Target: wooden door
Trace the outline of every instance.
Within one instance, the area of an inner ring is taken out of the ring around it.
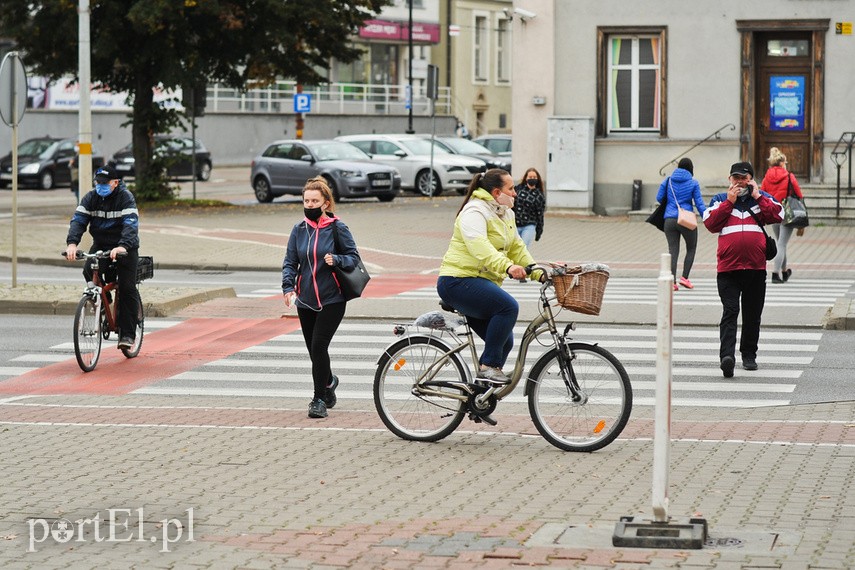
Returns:
[[[758,181],[768,167],[768,159],[770,147],[777,147],[788,157],[787,168],[802,180],[808,180],[811,169],[811,115],[812,103],[810,99],[813,90],[811,68],[811,34],[807,32],[771,32],[757,34],[756,50],[756,122],[757,142],[753,159]]]

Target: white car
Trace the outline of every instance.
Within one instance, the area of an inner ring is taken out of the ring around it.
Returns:
[[[474,175],[485,170],[485,161],[448,153],[438,148],[434,148],[433,165],[433,178],[430,169],[431,142],[418,135],[367,134],[339,136],[336,140],[348,142],[368,154],[374,161],[394,167],[400,172],[402,179],[402,188],[417,191],[425,196],[440,195],[444,190],[452,189],[463,195]]]

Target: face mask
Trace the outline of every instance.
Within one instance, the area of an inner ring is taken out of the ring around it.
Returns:
[[[751,187],[749,186],[745,186],[740,189],[739,194],[740,197],[748,196],[751,192]]]
[[[537,186],[538,180],[537,178],[530,178],[526,180],[526,182],[527,184],[532,187],[536,187]]]
[[[321,207],[313,208],[304,208],[304,214],[306,218],[312,221],[317,222],[323,214]]]
[[[512,207],[514,203],[514,198],[508,194],[504,192],[500,192],[500,194],[494,200],[501,206]]]
[[[99,196],[104,197],[108,196],[112,192],[112,188],[110,184],[96,184],[95,187],[96,192]]]

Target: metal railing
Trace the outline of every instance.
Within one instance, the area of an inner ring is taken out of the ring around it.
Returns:
[[[302,86],[302,93],[311,95],[311,112],[331,114],[406,114],[405,85],[339,83],[331,83],[315,86]],[[248,89],[244,91],[215,84],[207,86],[207,108],[213,112],[272,113],[293,113],[293,98],[297,91],[296,83],[292,81],[279,81],[266,86]],[[414,114],[430,116],[430,102],[421,86],[415,85],[412,105]],[[440,114],[451,114],[451,88],[439,86],[439,96],[436,102],[436,112]]]
[[[837,193],[836,214],[839,219],[840,215],[841,185],[840,173],[842,165],[848,161],[848,183],[847,194],[852,194],[853,189],[852,184],[852,150],[855,143],[855,132],[843,132],[831,153],[831,160],[835,163],[837,170]]]
[[[736,129],[735,125],[731,123],[728,123],[718,129],[705,138],[699,141],[689,148],[662,166],[659,170],[659,175],[664,177],[665,169],[673,164],[676,165],[680,159],[699,146],[714,138],[717,140],[721,138],[721,132],[728,128],[732,131]]]

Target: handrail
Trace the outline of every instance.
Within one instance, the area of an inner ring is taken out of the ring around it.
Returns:
[[[733,123],[727,123],[705,138],[701,140],[668,162],[659,169],[659,175],[664,176],[665,169],[672,164],[677,164],[680,158],[681,158],[697,147],[703,144],[712,138],[719,139],[721,138],[720,133],[728,127],[730,127],[731,132],[737,128]]]
[[[837,199],[836,214],[839,219],[840,213],[840,199],[841,191],[840,170],[843,164],[848,161],[848,189],[847,193],[851,194],[853,190],[852,185],[852,150],[855,143],[855,132],[843,132],[831,153],[830,157],[837,167]]]

